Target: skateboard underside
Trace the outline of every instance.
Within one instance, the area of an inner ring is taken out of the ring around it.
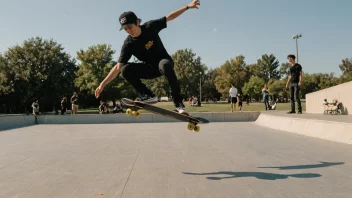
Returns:
[[[137,101],[133,101],[128,99],[124,99],[123,98],[122,103],[123,104],[129,108],[125,111],[128,116],[133,115],[137,118],[140,116],[140,112],[137,110],[142,109],[144,109],[153,113],[154,113],[174,119],[185,122],[188,122],[187,128],[188,130],[192,130],[199,133],[200,127],[196,125],[199,124],[204,124],[209,123],[209,121],[205,119],[182,114],[172,111],[168,110],[148,104],[145,104]]]

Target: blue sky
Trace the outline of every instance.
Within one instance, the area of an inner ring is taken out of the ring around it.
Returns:
[[[338,66],[343,58],[352,58],[352,0],[331,1],[327,0],[265,0],[216,0],[201,0],[200,9],[188,10],[178,18],[168,24],[168,28],[163,30],[160,35],[169,53],[174,53],[177,49],[192,48],[195,52],[209,68],[218,67],[226,61],[241,54],[245,56],[247,64],[254,63],[265,53],[273,53],[281,63],[286,61],[287,54],[296,52],[296,46],[292,36],[298,33],[303,35],[299,40],[299,61],[302,65],[305,72],[312,73],[328,73],[333,72],[337,75],[341,74]],[[122,43],[126,36],[125,31],[119,31],[118,18],[121,13],[128,10],[133,11],[144,21],[161,17],[191,2],[187,0],[77,0],[63,0],[59,1],[45,0],[0,0],[0,53],[5,51],[11,46],[18,44],[31,37],[39,36],[45,39],[53,39],[62,44],[66,51],[76,58],[76,51],[89,48],[88,46],[104,43],[111,44],[116,53],[114,60],[118,57]]]

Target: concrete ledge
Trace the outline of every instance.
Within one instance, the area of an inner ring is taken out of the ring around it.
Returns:
[[[98,124],[121,123],[146,123],[169,122],[178,122],[180,121],[171,118],[156,114],[148,113],[142,113],[139,118],[135,118],[133,115],[129,116],[125,114],[107,114],[103,115],[97,114],[89,114],[67,115],[41,115],[37,116],[29,115],[12,115],[0,116],[0,130],[6,130],[20,127],[24,127],[33,125],[38,124]],[[191,113],[192,116],[201,117],[206,119],[212,122],[254,122],[259,116],[260,112],[236,112],[232,113],[222,112],[202,112],[198,113]]]
[[[309,119],[280,116],[270,115],[272,114],[261,113],[257,120],[254,122],[258,125],[274,129],[298,134],[337,142],[348,144],[352,144],[352,123],[344,122],[329,121],[325,120]]]
[[[7,115],[5,116],[0,116],[0,131],[23,127],[32,126],[30,125],[35,125],[35,116],[29,115]]]
[[[42,115],[37,117],[38,124],[97,124],[120,123],[145,123],[168,122],[180,122],[180,121],[160,115],[156,114],[148,113],[142,113],[139,118],[135,118],[133,115],[129,116],[125,114],[108,114],[102,115],[98,114],[76,115],[63,115],[65,116],[57,115]],[[260,112],[236,112],[232,113],[218,112],[220,113],[212,112],[206,112],[202,113],[189,113],[193,116],[205,118],[211,122],[252,122],[256,120],[259,116]]]

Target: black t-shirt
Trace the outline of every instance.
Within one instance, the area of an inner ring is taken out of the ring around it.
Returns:
[[[148,21],[141,26],[141,36],[134,38],[130,35],[126,38],[122,47],[120,56],[118,60],[119,63],[127,63],[133,54],[136,58],[140,61],[151,64],[158,64],[161,59],[166,58],[170,58],[170,56],[166,50],[158,34],[161,30],[167,27],[166,16],[158,19]]]
[[[62,108],[66,108],[67,104],[67,100],[62,100],[61,102],[61,106]]]
[[[300,64],[296,63],[295,65],[290,68],[291,79],[291,83],[298,83],[299,81],[300,72],[302,72],[302,66]]]
[[[72,104],[78,105],[78,97],[76,96],[72,96],[71,101],[74,103]]]
[[[243,100],[242,96],[238,96],[238,102],[242,102]]]

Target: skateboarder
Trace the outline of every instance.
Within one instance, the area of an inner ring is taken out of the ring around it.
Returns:
[[[146,103],[151,104],[157,103],[157,96],[141,82],[141,79],[153,79],[161,76],[165,76],[169,83],[171,90],[174,104],[176,108],[175,110],[180,113],[185,113],[185,109],[180,92],[180,87],[174,69],[174,62],[164,47],[162,42],[158,34],[161,30],[167,27],[167,23],[176,18],[188,9],[197,8],[200,4],[199,0],[193,0],[190,4],[172,12],[168,15],[160,18],[148,21],[141,25],[141,21],[134,13],[130,11],[122,13],[119,20],[121,26],[120,30],[125,30],[128,34],[122,46],[120,56],[116,65],[111,70],[107,76],[96,90],[95,95],[98,98],[104,87],[116,77],[119,73],[142,95],[141,100]],[[132,55],[138,59],[143,63],[130,63],[128,62]]]

